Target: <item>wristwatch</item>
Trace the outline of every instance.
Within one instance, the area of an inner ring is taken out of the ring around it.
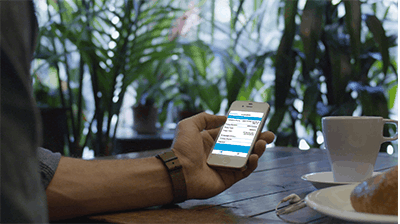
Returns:
[[[182,168],[182,166],[173,151],[170,151],[163,153],[156,156],[158,159],[162,160],[164,164],[167,168],[172,182],[173,192],[174,199],[173,199],[172,203],[179,203],[185,201],[187,198],[187,191],[185,179]]]

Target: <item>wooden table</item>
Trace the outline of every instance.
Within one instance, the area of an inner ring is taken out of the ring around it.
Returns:
[[[227,223],[286,223],[276,216],[274,207],[286,196],[296,192],[302,199],[309,193],[316,190],[312,184],[301,179],[302,175],[314,172],[331,171],[326,150],[314,149],[303,151],[296,148],[274,147],[267,149],[261,158],[257,169],[247,178],[237,183],[224,192],[214,197],[204,200],[189,200],[174,206],[165,207],[156,207],[119,213],[97,215],[89,217],[91,221],[119,223],[210,223],[214,222]],[[299,222],[316,223],[353,223],[338,219],[329,217],[312,210],[309,206],[288,215],[282,215],[285,219]],[[379,152],[374,171],[383,171],[398,164],[398,157]],[[147,152],[119,155],[113,158],[135,158],[152,156],[164,150],[156,150]],[[279,207],[286,207],[286,202]]]

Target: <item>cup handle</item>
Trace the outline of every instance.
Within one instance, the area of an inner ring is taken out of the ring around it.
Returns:
[[[396,132],[395,136],[391,137],[383,137],[383,142],[393,141],[398,139],[398,122],[397,120],[387,119],[383,119],[383,122],[386,123],[391,123],[396,125]]]

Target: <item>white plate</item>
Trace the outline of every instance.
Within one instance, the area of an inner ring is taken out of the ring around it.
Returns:
[[[350,195],[352,191],[358,184],[351,184],[353,185],[348,185],[332,187],[319,190],[313,192],[307,195],[305,199],[306,204],[311,208],[317,211],[326,215],[341,219],[350,221],[363,222],[386,223],[398,223],[398,216],[390,215],[380,215],[357,212],[352,207],[350,200]]]
[[[342,185],[353,184],[358,183],[360,182],[335,182],[333,176],[333,172],[319,172],[317,173],[312,173],[304,175],[301,178],[306,181],[310,182],[318,189],[335,186]],[[372,176],[374,176],[379,174],[382,172],[373,172]]]

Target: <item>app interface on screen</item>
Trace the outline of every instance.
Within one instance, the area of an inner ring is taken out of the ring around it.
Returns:
[[[218,139],[216,143],[212,152],[213,154],[226,155],[233,156],[246,157],[250,149],[253,139],[260,124],[262,119],[263,113],[259,112],[239,111],[231,111]]]

